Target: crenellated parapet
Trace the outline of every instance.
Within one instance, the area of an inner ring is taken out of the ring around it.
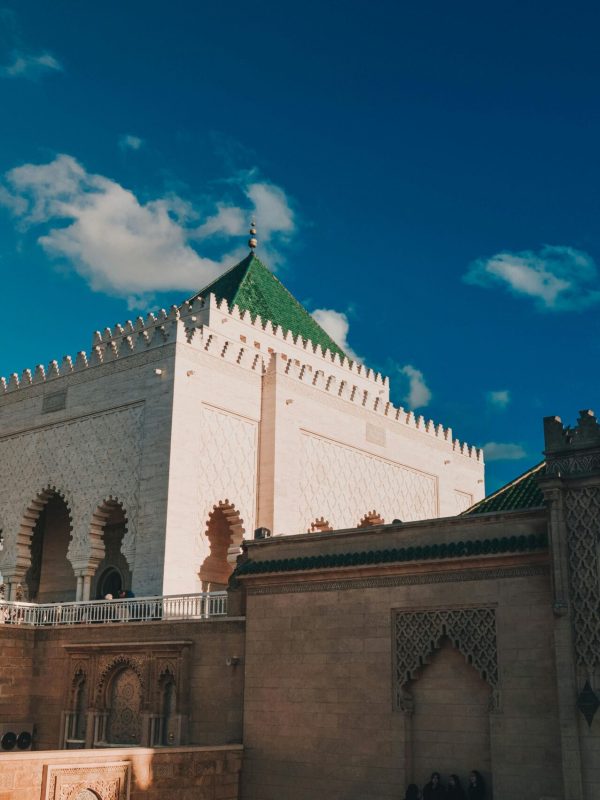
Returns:
[[[323,370],[316,370],[310,365],[297,363],[284,355],[274,353],[270,358],[284,374],[300,382],[363,408],[368,411],[398,423],[408,428],[432,437],[447,444],[453,452],[479,462],[483,462],[483,450],[470,445],[453,438],[452,429],[435,422],[400,406],[395,406],[391,401],[383,401],[377,391],[370,391],[358,387],[349,380],[338,380],[334,375],[328,374]]]
[[[39,364],[33,369],[25,369],[20,375],[15,373],[7,377],[0,377],[0,395],[20,390],[55,379],[178,341],[194,343],[214,355],[221,349],[221,357],[254,370],[263,365],[280,342],[285,349],[291,348],[300,355],[310,356],[347,373],[362,383],[367,382],[389,392],[389,378],[357,362],[348,359],[283,330],[282,328],[240,309],[235,305],[230,309],[225,299],[220,301],[212,293],[208,298],[196,297],[191,302],[137,318],[94,333],[90,351],[79,351],[74,359],[68,354],[60,361],[52,360],[48,366]],[[251,336],[238,335],[239,344],[235,343],[231,334],[226,335],[222,320],[241,323],[244,328],[267,337],[273,345],[257,352],[256,344]]]
[[[578,422],[574,427],[564,426],[560,417],[544,417],[544,428],[546,467],[546,474],[550,476],[559,476],[590,473],[600,469],[600,424],[590,409],[580,411]]]
[[[123,325],[116,325],[113,329],[105,328],[104,332],[95,331],[90,352],[79,351],[74,359],[69,355],[64,356],[61,362],[54,360],[46,367],[40,364],[36,366],[34,370],[26,369],[19,375],[15,373],[7,378],[0,378],[0,394],[22,390],[34,385],[67,376],[147,350],[175,342],[183,329],[179,320],[179,310],[174,305],[169,312],[162,310],[156,315],[150,313],[145,319],[139,316],[135,322],[128,321]]]
[[[208,298],[195,297],[192,303],[180,305],[181,317],[189,327],[205,324],[212,328],[219,327],[219,321],[225,319],[239,323],[262,336],[266,336],[289,347],[311,356],[316,356],[324,361],[357,376],[363,381],[367,380],[381,387],[389,388],[389,379],[380,373],[360,363],[332,351],[288,331],[284,331],[282,327],[240,308],[236,305],[229,306],[225,299],[220,300],[211,294]]]
[[[235,306],[229,308],[226,301],[211,295],[207,298],[197,297],[191,302],[116,325],[94,333],[90,352],[80,351],[75,358],[66,355],[61,362],[54,360],[46,367],[40,364],[33,370],[25,369],[22,374],[0,379],[0,394],[10,393],[112,362],[155,348],[178,342],[248,370],[263,374],[270,364],[295,380],[419,432],[447,443],[454,453],[482,462],[483,451],[452,438],[452,430],[389,402],[389,379],[377,372],[292,334]],[[238,331],[248,329],[269,338],[261,342]],[[237,329],[231,324],[237,322],[244,327]]]

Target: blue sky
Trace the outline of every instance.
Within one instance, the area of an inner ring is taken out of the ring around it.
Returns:
[[[330,1],[229,3],[136,1],[91,3],[6,1],[0,14],[0,265],[3,281],[3,335],[0,339],[0,374],[8,375],[89,347],[92,332],[150,308],[178,302],[244,253],[248,218],[256,211],[261,255],[299,299],[354,353],[391,376],[393,399],[453,428],[455,436],[486,448],[488,491],[540,460],[541,418],[554,413],[573,423],[580,408],[595,407],[598,391],[599,231],[600,51],[597,46],[600,12],[597,3],[427,3]]]

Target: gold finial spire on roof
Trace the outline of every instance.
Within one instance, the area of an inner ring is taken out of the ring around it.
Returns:
[[[250,235],[250,240],[249,238],[248,244],[253,254],[257,246],[256,229],[256,223],[254,219],[251,222],[249,231]]]

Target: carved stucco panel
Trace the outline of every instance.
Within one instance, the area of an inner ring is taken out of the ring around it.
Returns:
[[[565,502],[568,535],[571,597],[577,662],[591,673],[600,665],[600,563],[600,488],[592,486],[570,490],[566,493]]]
[[[410,611],[397,611],[394,616],[393,627],[395,674],[394,692],[397,707],[410,713],[410,694],[405,691],[407,684],[418,676],[418,671],[426,665],[443,638],[447,637],[490,686],[493,692],[492,701],[497,705],[499,681],[495,610],[491,608],[459,608],[453,609]]]
[[[93,514],[101,503],[109,497],[118,498],[125,510],[128,522],[122,550],[131,562],[134,553],[137,524],[141,444],[142,406],[133,406],[29,431],[0,439],[0,525],[3,530],[4,546],[0,562],[8,566],[15,563],[17,535],[27,509],[38,494],[49,487],[54,488],[63,496],[70,510],[72,523],[72,539],[69,550],[71,560],[84,559],[90,546],[89,535]]]
[[[334,528],[355,527],[368,511],[375,510],[387,523],[397,518],[407,521],[437,517],[437,485],[435,477],[311,434],[303,433],[301,437],[301,476],[298,512],[302,530],[308,530],[315,518],[324,516]]]
[[[129,762],[103,762],[87,764],[81,767],[48,765],[44,783],[43,800],[111,800],[129,800],[130,796],[131,774],[131,766]]]
[[[246,532],[254,530],[255,524],[257,473],[258,424],[254,421],[218,409],[202,406],[201,441],[201,471],[198,478],[200,518],[198,522],[202,537],[205,538],[206,523],[215,505],[227,499],[234,505],[243,521],[243,527]]]

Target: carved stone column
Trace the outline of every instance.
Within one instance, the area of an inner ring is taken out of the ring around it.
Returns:
[[[580,411],[578,423],[575,427],[564,427],[559,417],[544,418],[546,470],[539,483],[549,507],[549,537],[552,562],[554,626],[554,641],[563,772],[563,788],[565,800],[582,800],[586,795],[586,782],[590,780],[594,765],[585,763],[580,736],[583,717],[589,726],[600,703],[600,623],[597,612],[600,599],[600,427],[592,411]]]

